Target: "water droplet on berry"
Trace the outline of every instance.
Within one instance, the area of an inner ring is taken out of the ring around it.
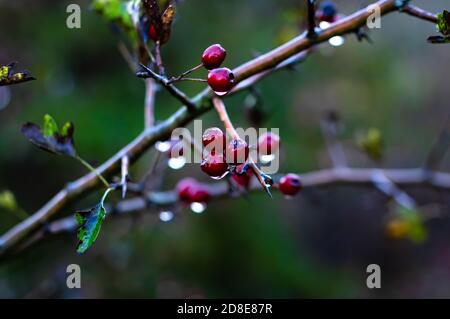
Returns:
[[[261,158],[261,162],[265,163],[269,163],[274,160],[276,155],[274,154],[271,154],[267,155],[261,155],[260,160]]]
[[[215,94],[219,96],[223,96],[227,94],[229,92],[222,92],[214,91]]]
[[[213,179],[216,180],[220,180],[222,179],[229,174],[229,171],[226,171],[225,173],[220,176],[209,176]]]
[[[186,162],[186,159],[182,156],[179,157],[171,158],[168,160],[168,166],[173,169],[176,170],[180,169],[185,166]]]
[[[171,143],[167,141],[165,141],[163,142],[159,141],[155,143],[155,147],[158,151],[163,152],[163,153],[168,151],[170,149],[171,145]]]
[[[167,222],[173,219],[174,215],[171,211],[162,211],[161,213],[160,211],[159,217],[161,221],[166,222]]]
[[[206,209],[207,205],[204,203],[196,202],[194,202],[190,204],[190,208],[193,212],[198,214],[203,213]]]

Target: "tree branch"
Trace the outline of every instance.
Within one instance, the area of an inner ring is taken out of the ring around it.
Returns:
[[[431,172],[432,179],[428,177],[429,172],[421,168],[411,169],[382,169],[374,168],[370,169],[348,168],[340,167],[310,172],[300,175],[304,188],[325,187],[344,185],[355,185],[375,186],[388,196],[393,198],[406,208],[416,203],[409,203],[410,197],[400,198],[399,193],[404,197],[404,192],[399,190],[396,185],[407,187],[432,187],[444,190],[450,191],[450,173],[436,172]],[[142,196],[120,201],[115,206],[106,206],[110,218],[123,217],[154,207],[170,207],[178,203],[178,198],[175,190],[168,191],[157,191],[149,192]],[[54,221],[42,227],[32,236],[13,252],[18,253],[49,236],[61,233],[70,233],[76,231],[78,225],[74,216],[68,216]],[[207,187],[212,199],[217,199],[233,197],[236,193],[231,193],[227,182],[209,183]],[[253,182],[248,190],[254,192],[262,190],[258,183]]]
[[[151,76],[186,106],[181,108],[170,117],[158,125],[146,129],[130,143],[100,166],[96,171],[105,176],[111,176],[119,171],[122,157],[128,154],[130,165],[157,141],[167,139],[175,128],[183,126],[200,115],[212,108],[211,99],[213,92],[208,88],[192,99],[187,98],[183,93],[171,85],[167,85],[158,74],[157,76]],[[326,41],[334,36],[350,33],[365,24],[370,12],[365,8],[347,17],[340,20],[318,34],[314,40],[309,39],[305,33],[295,38],[283,45],[263,55],[244,64],[233,70],[236,84],[255,75],[275,68],[293,56],[315,45]],[[98,187],[99,181],[95,174],[90,173],[69,184],[59,192],[47,203],[30,217],[13,227],[0,238],[0,255],[5,253],[30,235],[38,228],[53,217],[69,203],[88,193]],[[398,10],[397,0],[381,0],[374,3],[379,6],[383,15]],[[320,177],[326,179],[328,175]]]

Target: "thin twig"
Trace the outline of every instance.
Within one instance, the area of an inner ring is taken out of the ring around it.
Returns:
[[[316,35],[316,31],[315,12],[315,0],[307,0],[308,16],[308,37],[310,38],[314,38]]]
[[[213,104],[217,112],[227,131],[233,139],[240,139],[239,135],[235,129],[230,119],[227,110],[221,98],[215,97],[213,100]],[[268,185],[264,176],[259,168],[254,161],[250,155],[248,155],[248,162],[252,168],[258,180],[263,188],[270,197],[272,197],[269,189],[270,185]]]
[[[410,15],[433,23],[437,23],[438,22],[437,17],[436,15],[426,11],[416,6],[412,5],[406,5],[401,11]]]
[[[122,194],[122,198],[125,198],[127,190],[128,179],[129,173],[129,159],[128,155],[126,155],[122,157],[121,168],[121,180]]]
[[[144,110],[145,124],[145,128],[147,129],[151,127],[153,127],[155,119],[154,118],[154,106],[155,100],[156,84],[154,80],[155,79],[146,79],[145,82],[146,89],[145,102]]]

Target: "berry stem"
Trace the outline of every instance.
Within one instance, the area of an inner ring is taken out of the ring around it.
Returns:
[[[224,103],[221,98],[215,97],[213,99],[213,103],[216,110],[227,131],[233,139],[240,139],[240,138],[232,123],[230,119]],[[248,159],[249,166],[251,166],[261,185],[268,195],[272,197],[269,187],[266,182],[263,174],[250,155],[249,154]]]
[[[103,176],[92,166],[86,161],[78,155],[76,155],[75,158],[77,160],[91,172],[95,174],[102,182],[106,187],[106,188],[110,188],[110,186],[109,184]]]
[[[184,72],[178,76],[177,77],[173,77],[167,82],[170,84],[174,82],[180,81],[187,78],[184,78],[191,73],[203,67],[203,64],[200,64]],[[205,80],[204,80],[205,82],[207,81]]]

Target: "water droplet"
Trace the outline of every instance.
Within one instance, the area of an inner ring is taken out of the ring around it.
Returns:
[[[168,166],[173,169],[176,170],[180,169],[185,166],[186,162],[186,160],[183,156],[179,156],[181,157],[170,158],[168,162]]]
[[[229,92],[222,92],[214,91],[215,94],[219,96],[223,96],[227,94]]]
[[[333,46],[338,47],[338,46],[342,46],[345,42],[344,38],[341,36],[335,36],[329,39],[329,43]]]
[[[261,162],[265,163],[269,163],[274,160],[276,155],[274,154],[271,154],[267,155],[261,155],[260,160],[261,158]]]
[[[158,151],[162,152],[166,152],[170,149],[171,145],[170,142],[165,141],[163,142],[159,141],[155,143],[155,147]]]
[[[219,176],[211,176],[212,179],[216,180],[220,180],[222,179],[229,174],[229,171],[226,171],[223,175]]]
[[[160,211],[159,217],[161,221],[166,222],[167,222],[173,219],[174,215],[171,211],[162,211],[161,213]]]
[[[204,212],[206,208],[207,207],[205,203],[193,202],[192,204],[191,202],[190,208],[193,212],[199,214]]]
[[[325,29],[329,27],[330,25],[330,23],[326,21],[322,21],[319,23],[319,27],[322,29]]]

